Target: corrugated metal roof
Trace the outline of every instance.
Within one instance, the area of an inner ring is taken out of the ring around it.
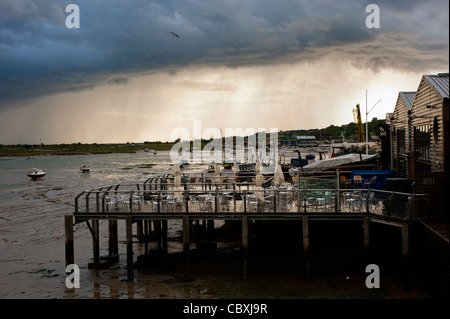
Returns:
[[[410,110],[416,93],[415,91],[410,91],[412,92],[399,92],[400,97],[401,97],[405,104],[408,110]]]
[[[436,75],[424,75],[424,76],[427,80],[439,93],[443,98],[449,98],[449,73],[440,73]]]

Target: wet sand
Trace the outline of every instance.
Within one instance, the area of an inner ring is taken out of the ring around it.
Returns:
[[[288,252],[284,251],[276,253],[276,249],[263,249],[250,246],[249,269],[249,280],[243,280],[242,258],[239,243],[218,244],[218,254],[199,253],[196,249],[195,243],[191,243],[191,282],[184,281],[184,266],[181,254],[183,244],[178,240],[168,242],[169,255],[176,262],[166,264],[161,267],[139,268],[134,270],[134,282],[127,282],[126,251],[123,224],[119,222],[119,249],[120,261],[106,269],[88,269],[88,265],[93,259],[91,235],[85,223],[74,225],[75,249],[75,262],[80,268],[80,288],[70,289],[66,288],[65,257],[65,240],[63,230],[63,215],[51,216],[51,222],[39,215],[30,217],[26,227],[21,223],[16,223],[15,232],[5,235],[0,243],[0,265],[1,269],[0,292],[0,299],[95,299],[100,298],[117,299],[298,299],[427,299],[431,296],[412,278],[409,292],[403,288],[401,273],[398,269],[388,269],[381,267],[381,289],[369,289],[364,285],[367,275],[364,271],[364,265],[358,262],[351,246],[326,246],[312,249],[310,279],[304,277],[304,261],[301,256],[301,250],[297,247]],[[100,221],[100,256],[108,255],[107,221]],[[135,262],[144,252],[144,244],[139,242],[135,236],[133,245]],[[156,248],[155,243],[151,243],[149,248]]]
[[[134,269],[134,282],[127,281],[125,240],[120,238],[119,247],[120,261],[106,269],[88,269],[88,263],[92,262],[92,257],[90,233],[85,225],[79,225],[75,231],[75,262],[80,268],[80,288],[68,289],[65,284],[64,235],[56,236],[44,243],[37,242],[35,247],[29,246],[14,247],[22,252],[13,258],[8,258],[9,250],[2,246],[2,255],[1,264],[3,275],[0,285],[0,298],[27,299],[95,299],[99,298],[114,299],[368,299],[429,299],[430,295],[413,280],[409,291],[403,288],[402,279],[398,271],[384,271],[381,276],[381,289],[368,289],[365,284],[366,274],[362,268],[358,270],[350,260],[346,271],[346,263],[333,263],[323,258],[313,256],[310,278],[306,279],[304,275],[302,259],[291,255],[272,253],[263,258],[253,254],[249,261],[250,269],[249,280],[243,279],[241,254],[238,243],[224,247],[219,244],[218,254],[199,253],[195,248],[195,244],[191,244],[191,279],[188,283],[184,279],[184,268],[181,254],[182,244],[176,241],[169,241],[169,252],[174,263],[168,263],[166,267],[150,267],[150,269]],[[101,225],[101,255],[107,255],[107,250],[105,225]],[[143,244],[134,239],[134,262],[143,252]]]

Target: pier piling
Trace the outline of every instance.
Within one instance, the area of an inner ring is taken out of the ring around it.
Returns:
[[[136,222],[136,227],[137,237],[140,242],[143,242],[144,240],[144,230],[143,221],[141,220]]]
[[[97,263],[97,265],[100,261],[100,254],[99,235],[99,221],[97,220],[92,220],[92,227],[93,251],[93,255],[94,263]]]
[[[132,217],[133,216],[130,215],[126,216],[126,236],[127,256],[127,275],[128,281],[133,281],[133,257],[132,236]]]
[[[161,221],[159,220],[155,220],[154,222],[153,220],[153,225],[156,236],[157,244],[157,249],[160,250],[161,250],[162,246],[162,236]]]
[[[73,230],[73,215],[69,214],[65,216],[65,252],[66,266],[70,264],[74,264],[74,251]]]
[[[364,239],[363,241],[364,245],[364,261],[366,264],[369,263],[369,257],[370,259],[369,250],[369,237],[370,239],[369,226],[370,224],[369,215],[364,215],[363,219]]]
[[[149,244],[148,246],[149,240],[149,231],[148,226],[149,228],[149,223],[147,219],[145,220],[144,221],[144,254],[146,257],[149,253]]]
[[[108,226],[109,234],[109,255],[112,256],[118,256],[118,233],[117,220],[109,220]]]
[[[244,280],[248,280],[248,231],[248,217],[245,213],[242,217],[242,243],[243,263],[243,278]]]
[[[310,279],[310,266],[309,245],[309,233],[308,216],[304,215],[303,217],[302,215],[303,238],[303,248],[305,259],[305,279],[308,280]]]
[[[163,220],[162,222],[161,237],[162,235],[161,241],[162,249],[167,252],[168,246],[168,222],[167,220]]]
[[[402,223],[401,229],[402,235],[402,265],[403,285],[405,290],[409,291],[410,287],[409,282],[409,224],[405,222],[406,223]]]
[[[190,241],[189,230],[190,226],[189,217],[186,213],[183,217],[183,250],[185,265],[185,272],[184,277],[185,281],[190,281],[190,255],[189,257],[190,251]]]

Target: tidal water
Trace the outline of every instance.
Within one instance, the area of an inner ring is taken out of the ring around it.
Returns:
[[[92,239],[86,223],[74,225],[75,249],[75,261],[82,269],[82,287],[75,291],[68,289],[65,284],[64,215],[74,212],[74,199],[81,191],[120,183],[124,184],[144,182],[150,176],[170,173],[174,170],[169,151],[161,151],[156,154],[149,152],[95,155],[49,156],[36,156],[30,159],[25,157],[0,157],[0,298],[94,298],[100,296],[121,298],[120,288],[116,290],[118,295],[103,292],[115,290],[110,287],[122,282],[121,278],[126,276],[126,270],[120,267],[99,273],[87,270],[87,264],[92,261]],[[48,173],[45,177],[35,182],[25,175],[30,168],[42,168]],[[208,164],[201,163],[187,165],[183,170],[187,172],[197,172],[204,171]],[[91,169],[90,173],[82,173],[79,168],[84,164],[90,165]],[[174,225],[168,230],[175,233],[179,230]],[[107,241],[105,230],[100,240]],[[127,287],[124,296],[129,297],[129,287]],[[297,156],[293,153],[287,155],[286,159]],[[180,298],[186,297],[181,293],[173,297]],[[104,284],[98,284],[98,280],[103,280]],[[156,164],[151,167],[142,164]],[[100,249],[107,249],[104,244]],[[135,250],[139,252],[139,245]],[[119,234],[124,232],[119,229]]]
[[[65,298],[64,215],[72,213],[74,209],[74,198],[82,191],[97,187],[121,183],[136,183],[152,175],[167,173],[173,171],[168,151],[155,154],[148,152],[96,155],[50,156],[36,156],[29,159],[25,157],[0,157],[0,298]],[[82,262],[89,261],[89,232],[86,232],[86,225],[75,225],[76,238],[76,259]],[[46,177],[33,182],[26,174],[29,168],[43,168],[47,173]],[[91,169],[90,173],[82,173],[79,167],[84,164],[90,165]],[[157,164],[150,168],[139,168],[143,164]],[[193,170],[205,167],[192,165]]]

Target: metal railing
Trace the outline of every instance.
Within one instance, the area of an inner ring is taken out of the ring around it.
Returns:
[[[371,189],[364,189],[350,188],[346,189],[330,188],[315,184],[311,181],[291,184],[285,183],[278,186],[259,187],[254,183],[239,183],[220,180],[212,182],[190,183],[186,181],[180,185],[175,185],[171,176],[166,176],[163,183],[156,184],[150,188],[148,183],[138,184],[118,184],[85,191],[79,194],[75,199],[75,213],[99,212],[104,213],[112,212],[169,213],[203,212],[212,213],[216,212],[227,213],[349,213],[364,213],[405,220],[417,219],[418,214],[417,207],[421,207],[420,201],[424,199],[424,195],[403,193]]]

